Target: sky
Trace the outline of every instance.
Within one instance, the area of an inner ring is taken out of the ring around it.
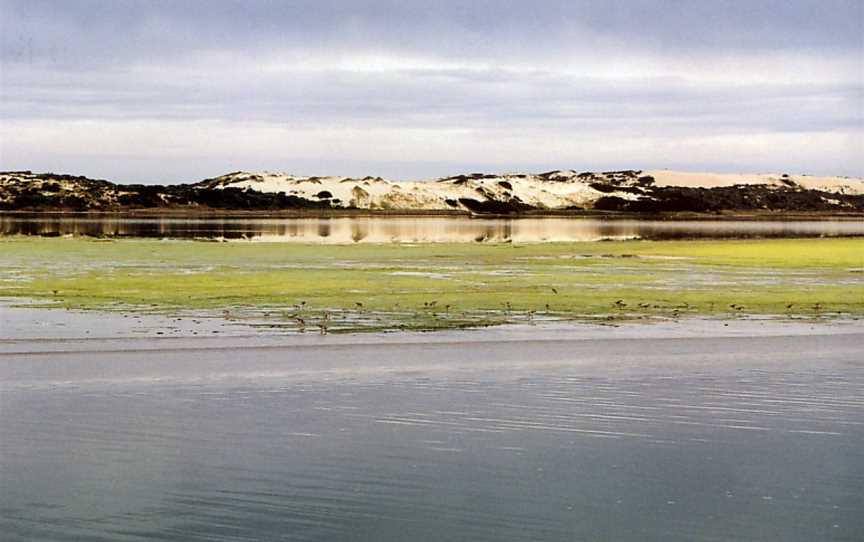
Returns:
[[[421,179],[468,172],[640,169],[811,174],[864,176],[864,1],[499,0],[349,1],[0,0],[0,170],[52,171],[129,182],[160,183],[191,182],[233,171],[281,171],[304,175],[375,175],[398,179]]]

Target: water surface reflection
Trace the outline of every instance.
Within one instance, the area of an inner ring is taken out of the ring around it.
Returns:
[[[757,237],[780,238],[811,237],[864,236],[864,220],[760,221],[733,220],[713,221],[614,220],[552,217],[530,218],[412,217],[233,218],[162,218],[0,215],[0,235],[22,235],[53,236],[76,235],[106,237],[186,238],[338,244],[365,242],[369,243],[414,242],[563,242],[634,239],[741,238]]]
[[[0,536],[4,542],[102,540],[108,541],[321,540],[508,542],[594,540],[694,542],[782,540],[788,542],[857,541],[864,530],[864,446],[864,371],[857,348],[861,335],[637,341],[527,341],[346,345],[293,348],[83,352],[0,356]]]

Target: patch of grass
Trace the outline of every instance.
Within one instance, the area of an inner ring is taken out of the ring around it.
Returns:
[[[864,239],[835,239],[724,241],[647,241],[535,244],[315,245],[193,242],[189,241],[56,239],[15,237],[0,239],[0,297],[50,300],[68,308],[156,312],[197,311],[227,311],[227,317],[249,320],[250,325],[269,325],[287,329],[326,327],[331,331],[452,328],[549,319],[628,319],[698,315],[775,315],[795,317],[864,316]]]

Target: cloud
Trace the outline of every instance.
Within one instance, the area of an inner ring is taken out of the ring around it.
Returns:
[[[66,163],[92,164],[87,173],[135,181],[172,182],[208,177],[254,165],[258,168],[304,174],[378,175],[400,178],[426,178],[467,171],[508,171],[530,169],[556,169],[564,165],[580,169],[659,168],[745,172],[761,171],[838,174],[864,166],[860,153],[855,152],[864,141],[858,131],[704,134],[695,129],[685,137],[675,138],[648,130],[627,133],[598,130],[562,133],[541,125],[503,132],[495,128],[406,128],[394,131],[388,127],[319,126],[291,127],[265,122],[183,121],[148,120],[142,121],[21,120],[8,123],[16,137],[7,143],[13,155],[34,159],[44,145],[54,150],[45,169],[63,172]],[[437,160],[415,159],[432,155]],[[152,165],[169,165],[165,170]],[[15,164],[15,168],[24,168],[27,164]]]
[[[140,180],[206,176],[229,163],[245,169],[302,165],[353,174],[396,172],[414,177],[446,173],[445,168],[641,166],[646,162],[729,169],[744,166],[860,175],[864,121],[864,9],[860,2],[593,2],[333,2],[137,2],[115,1],[23,2],[0,0],[0,165],[4,167],[51,168]]]
[[[78,64],[110,63],[130,57],[155,58],[190,50],[245,50],[266,51],[274,47],[295,48],[313,45],[323,50],[338,49],[429,53],[471,58],[508,56],[522,58],[563,54],[580,47],[600,52],[623,46],[634,49],[670,51],[678,56],[684,51],[852,50],[861,47],[862,4],[856,0],[760,0],[697,2],[666,0],[540,0],[536,2],[509,0],[364,1],[312,0],[299,1],[161,0],[68,1],[3,0],[3,54],[52,58]]]

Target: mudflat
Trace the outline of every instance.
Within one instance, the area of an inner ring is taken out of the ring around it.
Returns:
[[[455,329],[517,323],[542,323],[568,321],[614,322],[711,316],[732,319],[759,315],[791,319],[858,319],[864,316],[864,238],[695,241],[642,241],[523,244],[359,244],[343,245],[231,243],[204,243],[196,241],[53,239],[14,236],[0,239],[0,297],[40,302],[47,307],[114,312],[131,317],[153,314],[204,321],[216,318],[254,330],[312,333]]]

